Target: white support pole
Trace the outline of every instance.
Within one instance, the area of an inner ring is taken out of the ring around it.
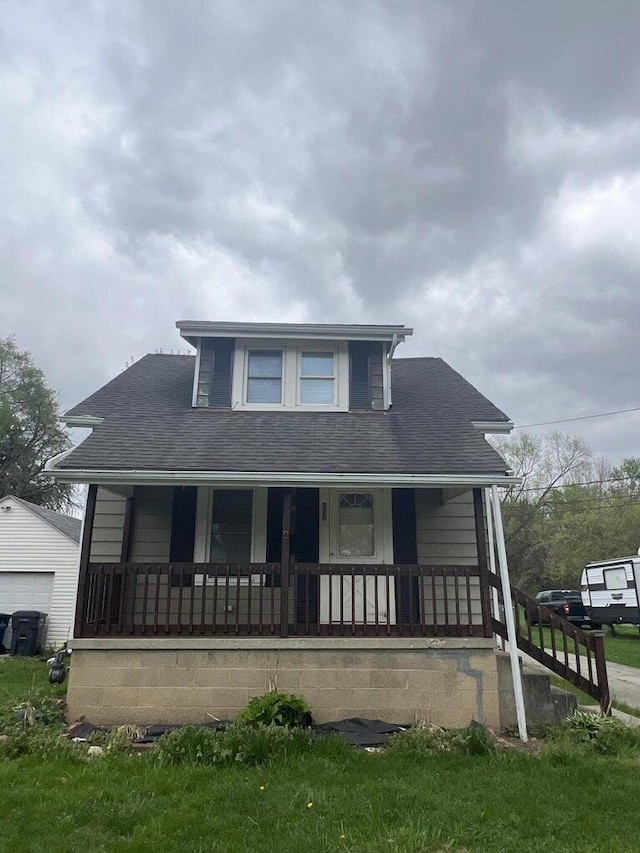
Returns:
[[[495,526],[495,535],[501,581],[508,642],[519,736],[522,742],[528,742],[522,682],[522,678],[518,653],[516,629],[513,612],[511,597],[511,591],[499,496],[497,485],[492,485],[491,490],[491,500]]]
[[[487,518],[487,526],[489,553],[489,567],[492,574],[496,575],[495,547],[493,524],[493,515],[491,501],[491,493],[488,487],[485,491],[485,502]],[[499,610],[499,604],[498,591],[495,586],[492,589],[493,614],[496,619],[500,617]],[[504,640],[500,635],[496,635],[497,645],[499,649],[504,650]]]

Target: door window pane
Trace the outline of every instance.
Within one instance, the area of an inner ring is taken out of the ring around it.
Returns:
[[[210,562],[248,564],[251,560],[251,535],[253,494],[251,490],[213,490],[210,558]]]
[[[300,401],[304,404],[332,404],[335,398],[334,379],[334,357],[332,352],[303,352],[301,356],[300,387]]]
[[[354,493],[340,495],[338,509],[338,551],[340,556],[363,557],[375,555],[374,502],[372,494]]]

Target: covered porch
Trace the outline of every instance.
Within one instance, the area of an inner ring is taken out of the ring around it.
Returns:
[[[75,638],[149,637],[492,637],[490,585],[487,576],[487,536],[483,489],[479,487],[380,488],[274,487],[245,488],[140,486],[127,487],[91,485],[88,493],[74,634]]]

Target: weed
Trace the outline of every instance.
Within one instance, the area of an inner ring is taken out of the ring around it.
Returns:
[[[462,729],[446,729],[433,725],[422,723],[405,731],[394,734],[389,738],[388,750],[393,753],[421,757],[444,753],[453,753],[465,755],[486,755],[496,752],[496,746],[490,734],[481,726],[477,725]]]
[[[218,765],[237,763],[251,765],[262,764],[271,759],[301,752],[310,747],[311,743],[309,736],[302,730],[272,725],[250,725],[240,722],[230,724],[225,730],[213,730],[205,727],[187,726],[173,731],[160,738],[157,744],[156,759],[160,765],[174,765],[189,764]]]
[[[0,743],[0,760],[12,760],[26,756],[34,756],[42,760],[69,757],[79,757],[79,752],[72,743],[60,733],[60,731],[38,726],[34,728],[22,728],[11,733],[4,742]]]

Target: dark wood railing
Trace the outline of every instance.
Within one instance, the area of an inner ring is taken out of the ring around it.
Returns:
[[[78,601],[77,636],[220,636],[430,636],[435,637],[492,636],[493,631],[479,567],[466,566],[290,564],[289,583],[284,585],[280,562],[240,565],[180,563],[164,564],[136,563],[89,563]]]
[[[517,589],[511,587],[511,604],[514,614],[518,648],[556,674],[598,701],[604,714],[611,715],[611,702],[608,685],[603,633],[593,631],[586,631],[566,620]],[[488,573],[488,584],[498,590],[500,609],[502,615],[504,604],[499,576]],[[504,618],[493,618],[493,631],[507,640],[507,630]]]

